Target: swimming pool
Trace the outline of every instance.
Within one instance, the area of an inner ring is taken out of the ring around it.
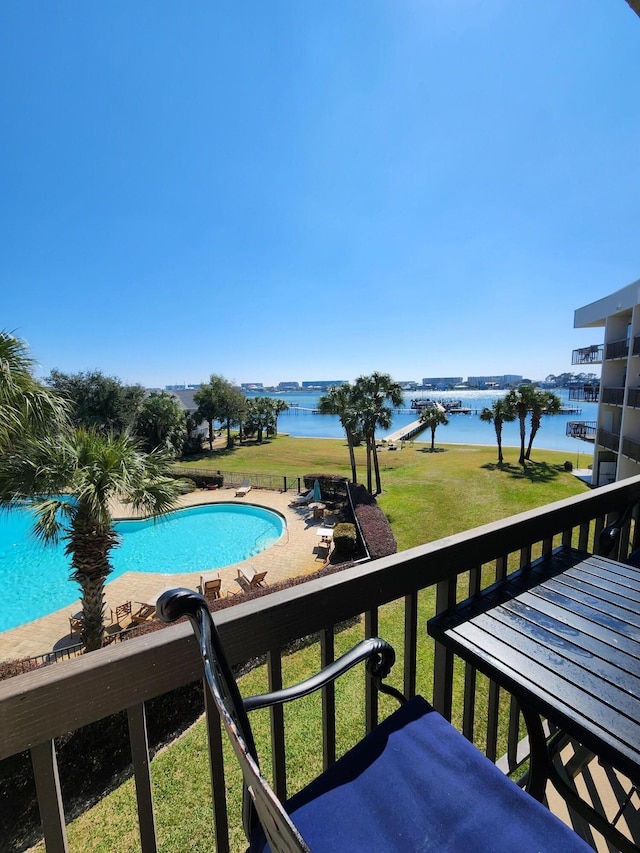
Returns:
[[[109,581],[128,571],[171,573],[208,571],[248,559],[276,542],[283,534],[285,527],[284,520],[275,512],[249,504],[242,505],[218,503],[179,510],[155,520],[117,522],[115,526],[122,539],[121,544],[111,552],[111,562],[114,568]],[[70,558],[64,555],[64,544],[45,546],[32,537],[33,516],[29,510],[16,510],[0,515],[0,631],[4,631],[45,615],[68,605],[79,598],[79,586],[69,580]]]

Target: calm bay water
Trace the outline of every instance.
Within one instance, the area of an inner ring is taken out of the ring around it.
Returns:
[[[495,444],[495,431],[493,425],[481,421],[478,412],[485,407],[490,407],[493,401],[503,396],[505,392],[487,391],[452,391],[448,392],[413,392],[405,394],[405,408],[410,409],[411,399],[429,396],[443,403],[460,400],[463,406],[474,410],[474,414],[454,414],[450,416],[448,425],[438,427],[436,433],[436,444],[456,443],[490,445]],[[592,451],[590,445],[577,439],[566,437],[566,426],[569,421],[595,421],[597,417],[597,403],[572,404],[568,400],[568,390],[562,389],[556,392],[565,406],[576,405],[581,411],[577,413],[543,416],[542,425],[535,439],[534,447],[566,451],[568,459],[578,467],[585,467],[591,461]],[[314,414],[320,395],[306,393],[281,395],[283,400],[289,404],[290,410],[279,416],[278,427],[279,432],[301,437],[344,438],[344,432],[337,417]],[[515,422],[505,424],[503,430],[503,446],[519,446],[519,424]],[[395,413],[389,434],[419,418],[416,411]],[[431,434],[429,430],[416,437],[415,442],[431,442]],[[388,433],[380,433],[377,437],[382,438]]]

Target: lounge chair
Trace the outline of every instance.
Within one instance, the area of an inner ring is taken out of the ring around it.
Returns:
[[[116,606],[115,610],[111,609],[111,624],[120,625],[122,620],[127,617],[131,617],[132,611],[132,604],[130,600],[120,605]]]
[[[313,501],[313,489],[304,495],[300,495],[289,503],[289,506],[294,507],[301,506],[305,506]]]
[[[252,589],[266,585],[265,577],[267,573],[267,571],[256,572],[255,568],[249,564],[248,566],[237,568],[238,578],[244,581],[248,589]]]
[[[251,489],[251,485],[248,479],[243,480],[241,485],[237,488],[235,493],[236,497],[244,497]]]
[[[242,698],[204,598],[185,588],[166,591],[157,601],[158,615],[167,623],[187,615],[198,639],[205,666],[204,670],[211,694],[240,765],[244,782],[243,825],[251,853],[262,853],[268,843],[273,853],[385,850],[389,853],[424,850],[487,851],[510,853],[514,851],[561,851],[565,853],[593,853],[592,848],[549,810],[524,791],[418,695],[407,701],[397,690],[380,682],[390,674],[395,657],[394,649],[381,638],[367,639],[303,683],[262,695]],[[327,685],[364,660],[375,686],[399,700],[402,704],[359,743],[288,801],[282,803],[261,773],[249,719],[249,712],[295,700]]]
[[[322,558],[326,560],[328,558],[331,547],[332,542],[322,539],[317,545],[317,556]]]
[[[149,621],[155,617],[156,613],[156,609],[154,605],[147,603],[143,603],[139,602],[140,606],[138,610],[131,614],[132,622],[137,624]]]
[[[221,578],[217,575],[200,576],[200,592],[207,601],[219,599],[221,596]]]

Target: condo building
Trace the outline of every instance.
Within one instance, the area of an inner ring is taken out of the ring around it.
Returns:
[[[570,390],[570,399],[598,403],[597,421],[571,421],[567,426],[567,434],[593,444],[592,485],[599,486],[640,474],[640,280],[633,283],[575,311],[574,328],[604,328],[604,340],[572,351],[572,364],[590,367],[601,365],[600,384],[592,383]]]

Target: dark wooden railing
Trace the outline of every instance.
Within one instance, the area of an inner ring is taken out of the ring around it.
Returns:
[[[622,454],[633,460],[633,461],[640,462],[640,442],[634,440],[629,438],[623,438],[622,445]]]
[[[624,397],[625,391],[624,387],[607,387],[602,390],[602,403],[611,405],[624,406]]]
[[[597,432],[597,421],[569,421],[566,426],[566,434],[567,436],[587,441],[594,442]]]
[[[598,430],[598,444],[608,449],[616,452],[619,450],[620,440],[620,434],[602,429]]]
[[[573,350],[572,355],[572,365],[591,364],[598,364],[603,361],[604,351],[604,344],[594,345]]]
[[[600,386],[597,384],[594,385],[591,384],[580,387],[573,387],[569,388],[569,401],[582,402],[598,402],[600,390]]]
[[[363,615],[362,630],[368,637],[377,634],[380,609],[390,602],[403,601],[404,640],[396,650],[406,695],[421,692],[449,717],[454,709],[462,729],[494,759],[504,752],[503,766],[510,771],[526,756],[520,737],[517,709],[513,704],[506,723],[500,711],[500,692],[494,684],[479,698],[478,678],[471,668],[464,669],[464,687],[455,688],[453,657],[427,637],[423,620],[454,601],[474,593],[559,544],[572,544],[585,550],[594,550],[603,526],[626,506],[640,503],[640,476],[431,543],[241,603],[216,613],[216,622],[233,665],[266,654],[271,690],[281,682],[283,650],[294,640],[318,634],[320,665],[333,659],[334,630],[341,622]],[[67,853],[64,809],[60,792],[54,738],[124,710],[128,717],[142,853],[156,851],[156,836],[145,712],[146,701],[202,678],[202,665],[190,626],[182,624],[0,683],[0,759],[30,749],[48,853]],[[207,717],[218,853],[229,849],[224,767],[219,721],[207,702]],[[286,788],[286,733],[281,710],[272,711],[274,785],[280,792]],[[325,764],[332,762],[335,749],[335,698],[332,687],[324,690],[321,750]],[[613,556],[627,555],[636,543],[636,522],[627,521]],[[365,717],[371,727],[378,714],[375,694],[367,691]],[[434,664],[418,669],[417,661],[426,657]],[[77,755],[77,762],[88,761],[90,756]]]
[[[629,355],[629,340],[625,339],[614,341],[606,343],[605,352],[605,359],[609,360],[625,358]]]
[[[640,389],[636,388],[629,388],[627,392],[627,406],[634,408],[640,408]]]

